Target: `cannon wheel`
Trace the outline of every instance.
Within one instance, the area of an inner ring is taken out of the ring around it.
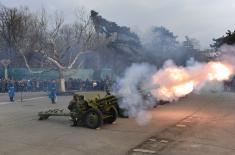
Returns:
[[[160,105],[164,105],[171,102],[167,101],[161,100],[157,103]]]
[[[127,118],[130,117],[126,114],[127,112],[127,110],[120,108],[117,102],[113,104],[115,105],[114,106],[118,113],[118,116],[123,118]]]
[[[47,120],[49,117],[49,115],[40,115],[38,120]]]
[[[84,122],[86,127],[93,129],[95,129],[103,125],[102,113],[97,109],[90,109],[85,113]]]
[[[115,122],[118,116],[118,114],[117,110],[113,105],[109,110],[109,114],[112,116],[105,119],[105,123],[111,124],[111,123]]]

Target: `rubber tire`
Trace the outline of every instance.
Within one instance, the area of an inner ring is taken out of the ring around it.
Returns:
[[[100,111],[101,110],[95,109],[89,109],[85,114],[84,119],[84,123],[87,128],[95,129],[102,126],[103,125],[103,121],[102,114]],[[95,124],[91,125],[89,121],[89,116],[92,115],[92,114],[97,116],[97,122]]]
[[[39,116],[39,119],[37,120],[46,120],[50,117],[46,115],[42,116]]]
[[[164,105],[170,103],[169,101],[160,100],[158,104],[160,105]]]
[[[111,123],[115,122],[118,116],[118,112],[116,108],[113,106],[109,109],[109,113],[113,116],[108,118],[106,120],[105,118],[105,123],[111,124]]]
[[[114,105],[118,113],[118,116],[122,118],[129,118],[129,116],[124,114],[125,111],[128,111],[119,107],[118,103],[115,103]]]

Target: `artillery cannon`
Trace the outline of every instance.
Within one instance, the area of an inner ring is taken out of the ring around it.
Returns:
[[[128,117],[128,113],[127,109],[121,108],[118,103],[118,101],[122,99],[123,97],[124,96],[112,95],[106,95],[106,96],[102,98],[97,100],[97,103],[102,104],[104,102],[108,102],[112,104],[117,110],[119,118],[120,117],[126,118]]]
[[[118,116],[118,112],[116,108],[117,101],[114,96],[107,96],[107,99],[106,97],[101,99],[88,100],[87,104],[85,108],[86,109],[80,109],[79,111],[71,112],[66,112],[65,110],[61,109],[50,109],[46,111],[42,111],[38,113],[39,119],[40,120],[46,120],[51,116],[68,116],[73,117],[78,120],[79,124],[79,125],[83,125],[89,128],[95,129],[101,126],[105,123],[111,124],[112,123],[116,120]]]
[[[119,95],[111,95],[108,93],[105,97],[101,98],[99,97],[88,101],[86,106],[85,109],[80,109],[79,111],[71,112],[67,112],[61,109],[50,109],[46,111],[43,111],[38,113],[39,117],[39,120],[45,120],[49,118],[51,116],[67,116],[74,117],[78,120],[79,124],[84,125],[89,128],[95,129],[103,125],[103,123],[108,123],[108,124],[112,123],[116,120],[118,116],[124,117],[128,117],[127,112],[127,110],[120,107],[118,103],[118,100],[123,98],[123,96]],[[146,94],[148,89],[138,92],[145,96]],[[156,88],[156,87],[157,86],[153,87]]]

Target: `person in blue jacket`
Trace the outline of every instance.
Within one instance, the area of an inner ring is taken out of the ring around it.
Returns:
[[[27,91],[31,92],[32,90],[32,81],[30,80],[28,80],[26,85],[27,87]]]
[[[12,81],[9,81],[7,85],[8,90],[8,94],[11,102],[15,101],[14,100],[15,92],[14,85]]]
[[[48,83],[48,92],[49,94],[48,95],[52,102],[52,104],[55,104],[56,102],[56,82],[54,81],[52,81]]]

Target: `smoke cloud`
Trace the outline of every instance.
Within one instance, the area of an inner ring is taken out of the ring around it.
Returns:
[[[218,52],[221,56],[221,60],[230,64],[234,66],[235,66],[235,45],[230,45],[224,44],[226,45],[220,46],[222,47],[218,49]]]
[[[165,101],[177,101],[179,98],[191,93],[194,92],[198,93],[206,91],[219,91],[223,90],[223,81],[228,80],[234,75],[235,59],[234,55],[235,51],[235,47],[226,45],[219,49],[219,51],[221,56],[220,59],[206,63],[197,62],[192,59],[188,60],[188,66],[184,67],[175,65],[175,63],[171,60],[166,61],[161,69],[157,70],[156,67],[152,66],[148,64],[134,64],[129,68],[125,71],[124,77],[119,80],[119,88],[118,92],[123,98],[120,104],[121,108],[127,109],[129,117],[135,117],[137,121],[140,125],[146,124],[151,118],[151,114],[149,111],[152,107],[156,105],[156,101],[164,100]],[[150,95],[145,92],[150,92]]]
[[[232,65],[222,61],[217,61],[205,63],[196,63],[192,66],[186,67],[176,66],[172,61],[168,61],[164,64],[163,68],[158,71],[153,77],[153,83],[157,83],[160,85],[160,89],[152,90],[152,94],[159,99],[162,100],[172,101],[177,100],[181,97],[185,96],[193,91],[195,91],[199,92],[203,88],[212,82],[220,82],[224,80],[228,80],[233,74],[233,67]]]
[[[121,102],[120,103],[120,107],[128,110],[128,116],[137,118],[137,122],[142,125],[147,123],[151,118],[151,116],[148,111],[148,110],[154,106],[154,102],[151,97],[146,96],[145,99],[142,95],[140,91],[144,89],[144,88],[151,83],[147,82],[150,81],[152,76],[156,71],[155,67],[148,64],[132,64],[132,66],[126,70],[126,71],[123,78],[118,81],[120,89],[118,90],[118,94],[122,96],[123,97]]]

